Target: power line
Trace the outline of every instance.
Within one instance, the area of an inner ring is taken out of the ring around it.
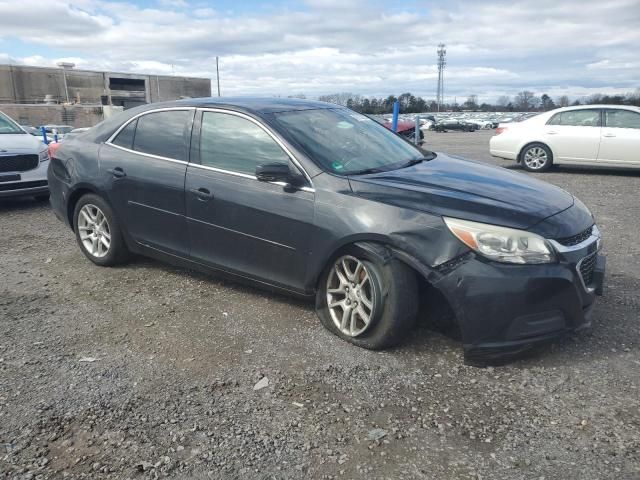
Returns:
[[[438,76],[437,97],[437,101],[438,113],[442,105],[444,105],[444,69],[446,65],[446,45],[442,43],[438,45],[437,53],[438,57]]]

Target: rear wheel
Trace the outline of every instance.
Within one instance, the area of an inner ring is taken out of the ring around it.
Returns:
[[[418,303],[418,294],[415,274],[409,267],[397,260],[384,261],[364,250],[354,248],[333,261],[323,274],[316,298],[316,311],[323,325],[333,333],[347,341],[364,348],[379,349],[396,345],[412,327],[416,318]]]
[[[551,151],[547,146],[541,143],[534,143],[526,146],[521,153],[521,163],[524,169],[533,172],[540,172],[547,171],[552,166],[553,160]]]
[[[121,263],[127,259],[128,253],[120,228],[110,206],[100,197],[94,194],[87,194],[80,198],[74,209],[74,229],[77,241],[82,251],[93,263],[103,266],[111,266]]]

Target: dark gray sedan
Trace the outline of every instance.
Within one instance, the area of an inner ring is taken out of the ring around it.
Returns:
[[[192,268],[216,272],[257,285],[314,299],[321,323],[342,338],[364,348],[383,348],[397,343],[412,329],[422,296],[425,311],[448,311],[461,336],[468,361],[483,361],[588,325],[595,295],[601,290],[605,259],[599,254],[600,235],[590,211],[577,199],[557,187],[504,169],[422,150],[365,116],[335,105],[291,99],[214,99],[208,98],[142,106],[112,118],[81,135],[60,144],[49,166],[51,201],[57,216],[73,229],[82,252],[94,263],[108,267],[125,261],[131,251]]]

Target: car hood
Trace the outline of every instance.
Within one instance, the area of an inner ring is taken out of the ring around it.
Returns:
[[[528,229],[545,219],[571,207],[575,201],[572,195],[555,186],[506,169],[439,153],[435,159],[409,167],[382,173],[350,177],[351,188],[356,195],[385,203],[441,215],[521,229]]]
[[[0,134],[0,155],[5,155],[9,153],[37,153],[44,149],[45,147],[44,143],[36,137],[26,133],[24,134]]]

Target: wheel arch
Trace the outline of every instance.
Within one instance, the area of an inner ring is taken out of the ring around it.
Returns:
[[[77,202],[79,201],[81,197],[87,194],[95,194],[106,200],[102,194],[96,188],[91,185],[87,184],[80,184],[75,187],[68,197],[66,211],[68,223],[72,230],[74,230],[74,225],[73,216]]]
[[[462,333],[463,327],[460,321],[459,309],[455,308],[454,300],[438,286],[438,280],[442,278],[442,274],[435,269],[425,265],[416,258],[398,246],[393,244],[389,238],[382,235],[374,237],[347,239],[334,249],[325,259],[314,278],[314,287],[317,292],[320,287],[320,283],[327,270],[337,258],[355,248],[364,250],[370,255],[377,257],[383,263],[395,259],[406,265],[415,273],[419,291],[421,308],[426,300],[439,302],[437,312],[449,311],[453,314],[452,323],[445,328],[458,328]],[[428,318],[427,322],[433,324],[433,318]],[[442,325],[435,325],[443,331]]]

